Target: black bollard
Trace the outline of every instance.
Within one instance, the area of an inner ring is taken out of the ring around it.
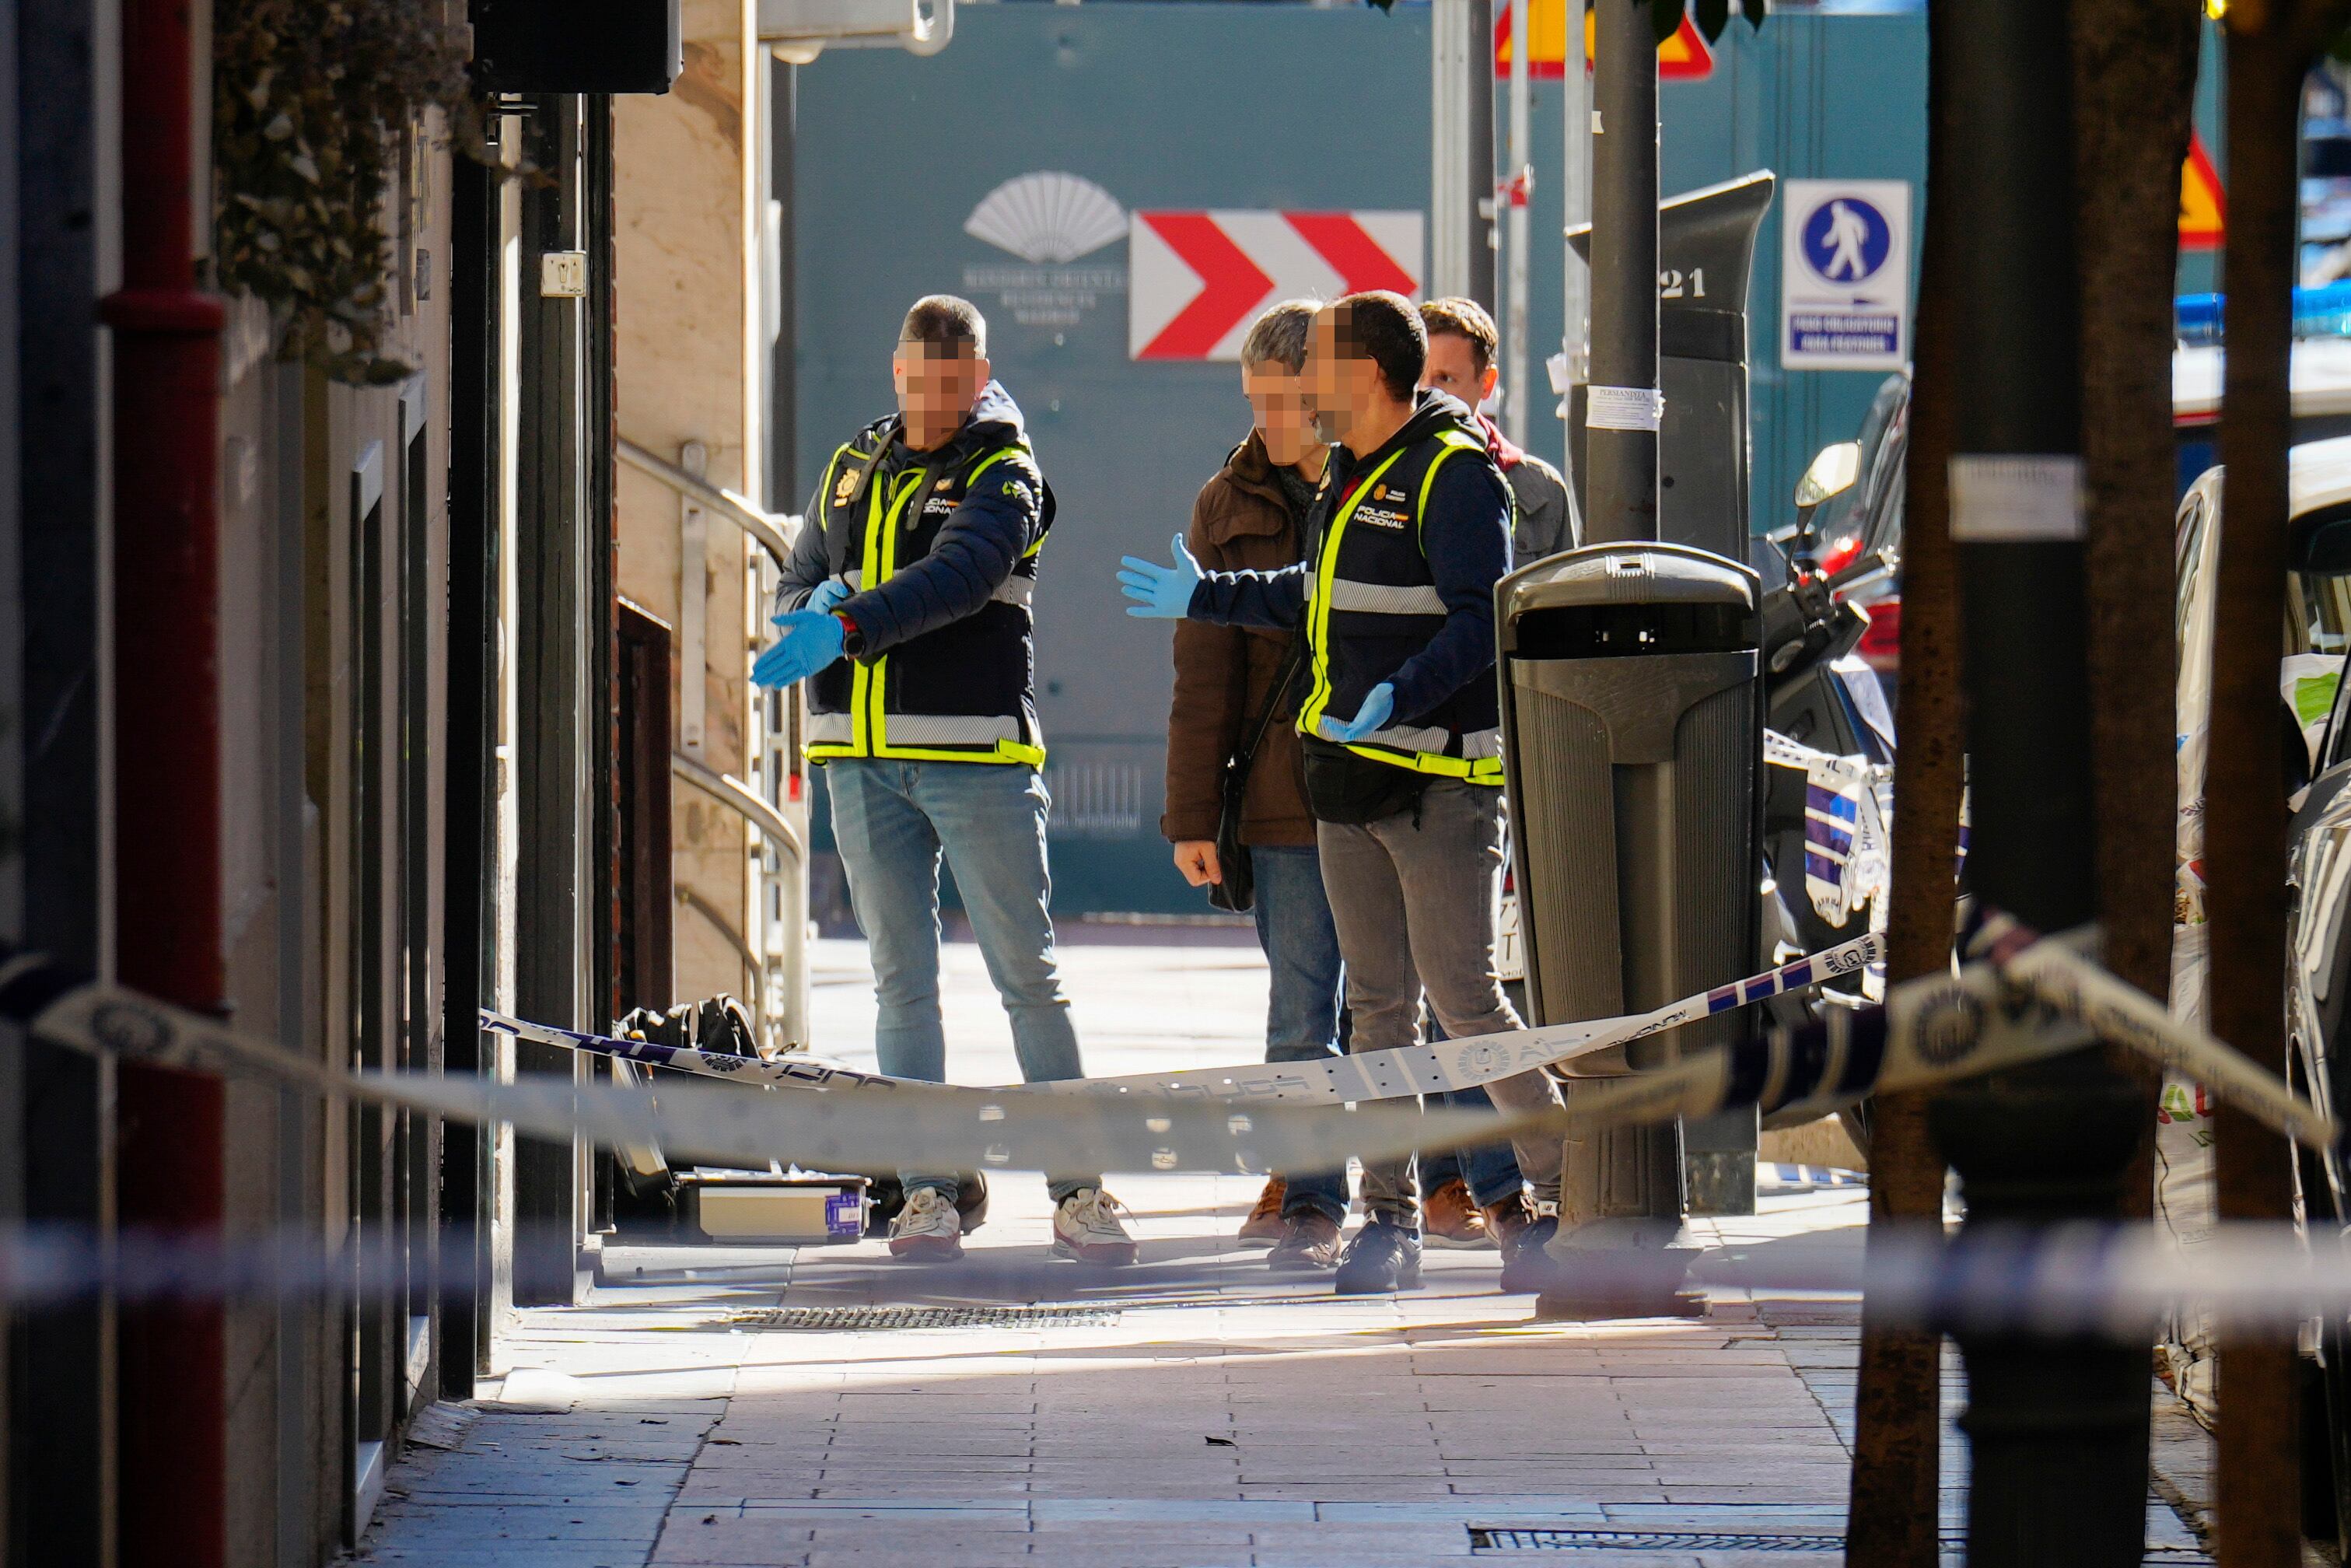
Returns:
[[[1963,1321],[1949,1325],[1966,1362],[1968,1405],[1960,1422],[1972,1455],[1966,1530],[1969,1568],[2128,1568],[2142,1562],[2147,1480],[2152,1317],[2139,1333],[2126,1338],[2034,1333],[2028,1327]],[[2036,1071],[1982,1082],[1938,1097],[1929,1109],[1929,1127],[1945,1158],[1959,1174],[1969,1218],[1952,1246],[1952,1268],[1964,1273],[1970,1252],[2000,1246],[1999,1232],[2016,1227],[2115,1218],[2128,1166],[2145,1131],[2138,1092],[2089,1051]]]
[[[1958,364],[1951,492],[1963,616],[1971,802],[1969,882],[1979,900],[2043,931],[2065,930],[2095,917],[2080,423],[2078,277],[2074,246],[2069,11],[2066,0],[1975,0],[1949,31],[1955,129],[1968,154],[1955,162],[1950,219],[1968,238],[1956,258]],[[2150,1335],[2126,1342],[2037,1333],[2026,1323],[2011,1327],[1956,1326],[1970,1380],[1966,1432],[1973,1453],[1967,1560],[1971,1568],[2117,1568],[2141,1561],[2147,1477]],[[1963,1181],[1969,1213],[1957,1249],[1988,1229],[2118,1216],[2122,1179],[2146,1131],[2132,1088],[2089,1047],[2078,1053],[1942,1095],[1929,1112],[1934,1135]]]

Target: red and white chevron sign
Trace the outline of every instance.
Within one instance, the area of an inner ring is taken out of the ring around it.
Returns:
[[[1248,329],[1262,308],[1282,299],[1303,297],[1328,299],[1353,290],[1389,289],[1417,299],[1423,253],[1423,214],[1410,211],[1302,212],[1226,210],[1131,213],[1129,262],[1130,353],[1133,360],[1236,361]]]

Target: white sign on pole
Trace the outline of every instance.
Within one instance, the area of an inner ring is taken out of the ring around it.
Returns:
[[[1783,207],[1782,365],[1787,370],[1896,370],[1906,364],[1909,351],[1910,187],[1907,182],[1868,180],[1790,180]]]

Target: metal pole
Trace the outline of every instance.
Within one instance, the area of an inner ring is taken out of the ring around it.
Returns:
[[[1425,294],[1431,298],[1468,295],[1471,283],[1470,237],[1475,210],[1468,173],[1470,123],[1467,68],[1470,47],[1471,0],[1431,0],[1431,48],[1432,176],[1429,208],[1429,272]]]
[[[1956,250],[1958,350],[1949,494],[1961,596],[1971,800],[1969,879],[1980,903],[2053,932],[2096,915],[2085,625],[2078,303],[2073,193],[2069,5],[2046,0],[1980,0],[1950,36],[1955,133],[1969,155],[1956,162],[1949,219],[1969,242]],[[2117,1568],[2141,1560],[2147,1476],[2147,1379],[2144,1335],[2062,1340],[1969,1331],[1957,1335],[1967,1362],[1972,1458],[1968,1560],[1972,1568]],[[2049,1065],[1940,1096],[1929,1112],[1934,1133],[1968,1193],[1964,1250],[1982,1228],[2116,1217],[2126,1170],[2144,1132],[2133,1088],[2087,1049]]]
[[[1531,181],[1531,68],[1528,12],[1532,0],[1510,0],[1511,67],[1509,111],[1508,313],[1505,418],[1510,437],[1523,448],[1529,439],[1529,413],[1534,392],[1528,379],[1529,331],[1528,202]]]
[[[1658,392],[1657,204],[1658,193],[1656,45],[1647,5],[1608,3],[1596,7],[1593,180],[1592,292],[1586,542],[1659,538],[1658,432],[1662,405]]]
[[[1562,69],[1563,166],[1562,183],[1563,231],[1588,221],[1590,199],[1591,115],[1583,0],[1559,0],[1567,9]],[[1573,476],[1573,457],[1572,435],[1565,424],[1566,412],[1573,407],[1568,390],[1586,378],[1589,277],[1586,263],[1572,244],[1562,244],[1562,346],[1566,369],[1560,390],[1562,423],[1562,472]]]
[[[1468,240],[1469,275],[1465,293],[1499,318],[1500,302],[1496,287],[1499,219],[1497,198],[1493,51],[1494,0],[1471,0],[1461,77],[1469,110],[1467,181],[1472,201]]]
[[[1588,497],[1584,544],[1658,538],[1658,305],[1656,283],[1658,243],[1656,48],[1647,5],[1608,0],[1597,7],[1590,398],[1587,425]],[[1639,1290],[1595,1297],[1581,1293],[1573,1263],[1562,1261],[1560,1282],[1538,1297],[1537,1317],[1641,1316],[1703,1312],[1703,1296],[1681,1288],[1687,1255],[1681,1232],[1684,1183],[1681,1131],[1677,1122],[1661,1127],[1614,1128],[1569,1143],[1561,1194],[1561,1236],[1552,1255],[1582,1247],[1628,1256],[1636,1249],[1661,1264],[1654,1278]],[[1656,889],[1642,885],[1617,890],[1626,950],[1621,1001],[1633,1009],[1667,1001],[1665,953],[1644,935],[1656,929]],[[1636,768],[1617,771],[1615,809],[1620,841],[1644,841],[1670,807],[1660,768]],[[1671,1045],[1648,1041],[1627,1055],[1635,1067],[1654,1067]]]
[[[113,848],[118,977],[123,984],[199,1011],[224,1010],[228,987],[223,918],[221,596],[222,545],[218,511],[221,300],[199,287],[200,236],[210,231],[193,208],[204,108],[193,93],[205,11],[168,0],[131,0],[120,12],[121,287],[99,303],[111,344],[114,670]],[[117,1329],[120,1561],[215,1568],[229,1562],[229,1321],[221,1302],[193,1300],[125,1306]],[[227,1214],[227,1103],[219,1080],[162,1067],[124,1065],[117,1084],[120,1226],[170,1230],[199,1242],[220,1236]]]

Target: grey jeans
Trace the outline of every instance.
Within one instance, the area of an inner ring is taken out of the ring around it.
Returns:
[[[1426,787],[1417,809],[1364,825],[1320,823],[1318,831],[1322,873],[1344,964],[1346,995],[1353,1019],[1350,1051],[1360,1052],[1404,1048],[1416,1042],[1424,987],[1430,1009],[1451,1038],[1462,1039],[1522,1028],[1495,974],[1495,901],[1503,862],[1499,789],[1442,779]],[[1366,1164],[1363,1197],[1367,1215],[1416,1227],[1420,1204],[1415,1161]],[[1552,1137],[1514,1143],[1518,1161],[1539,1202],[1558,1200],[1562,1144]],[[1493,1102],[1510,1112],[1558,1104],[1551,1081],[1536,1071],[1489,1084]]]

